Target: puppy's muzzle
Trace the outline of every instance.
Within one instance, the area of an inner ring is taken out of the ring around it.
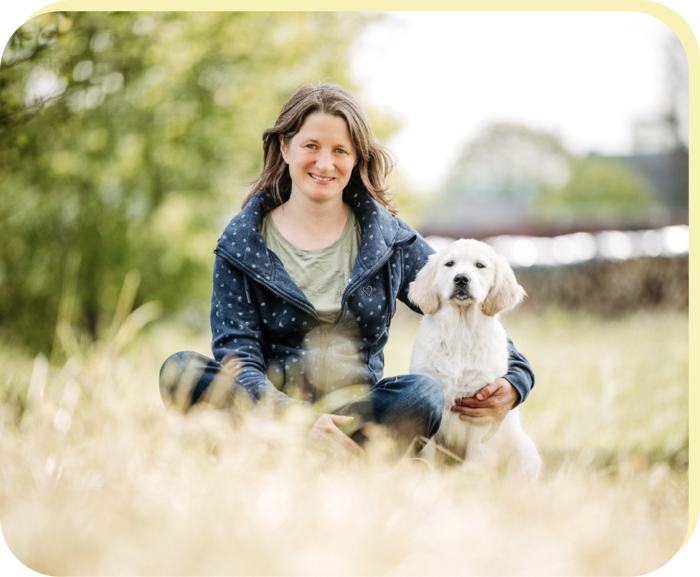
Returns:
[[[453,278],[454,288],[453,297],[457,300],[465,300],[471,298],[471,294],[469,289],[471,280],[467,275],[462,274],[458,274]]]

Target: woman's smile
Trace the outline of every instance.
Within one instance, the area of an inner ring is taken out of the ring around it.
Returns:
[[[326,178],[312,174],[311,172],[310,175],[314,180],[316,180],[322,182],[329,182],[335,179],[333,178]]]

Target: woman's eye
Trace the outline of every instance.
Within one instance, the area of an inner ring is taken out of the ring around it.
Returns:
[[[476,265],[477,268],[485,268],[485,265],[481,264],[483,263],[477,262]]]
[[[449,261],[444,265],[447,267],[451,267],[455,264],[454,261]]]

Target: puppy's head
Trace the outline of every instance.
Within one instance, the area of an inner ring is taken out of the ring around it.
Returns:
[[[409,287],[409,299],[420,307],[425,314],[431,314],[437,311],[441,304],[447,304],[459,307],[480,306],[485,315],[492,316],[516,305],[524,298],[525,292],[517,282],[511,268],[505,259],[494,252],[492,248],[481,242],[471,239],[461,239],[430,257],[428,262]]]

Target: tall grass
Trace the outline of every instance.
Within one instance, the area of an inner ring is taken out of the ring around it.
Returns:
[[[34,570],[52,574],[292,574],[641,575],[662,566],[678,550],[687,529],[688,363],[687,316],[645,311],[616,319],[602,319],[554,309],[545,314],[514,313],[503,320],[518,348],[529,358],[537,376],[537,385],[522,408],[524,424],[545,457],[545,474],[539,485],[522,487],[504,480],[473,484],[456,469],[434,472],[413,461],[395,463],[385,458],[387,439],[370,444],[366,461],[349,461],[309,450],[293,413],[275,421],[263,407],[237,415],[203,409],[184,416],[163,410],[157,389],[158,368],[166,355],[184,347],[207,352],[207,335],[188,335],[171,324],[154,325],[120,352],[111,340],[87,346],[60,367],[3,346],[0,352],[0,519],[7,544],[19,559]],[[406,373],[418,318],[404,310],[393,320],[386,375]]]
[[[541,315],[517,311],[504,315],[502,321],[516,346],[530,361],[536,376],[536,385],[521,411],[527,429],[537,440],[541,451],[557,462],[580,452],[598,468],[614,466],[609,472],[614,472],[621,461],[630,459],[646,466],[658,462],[665,462],[674,467],[687,467],[688,456],[688,318],[685,314],[669,311],[640,311],[613,318],[607,318],[553,308]],[[394,375],[408,371],[409,354],[420,317],[406,313],[403,318],[406,325],[390,342],[387,354],[387,372]]]

